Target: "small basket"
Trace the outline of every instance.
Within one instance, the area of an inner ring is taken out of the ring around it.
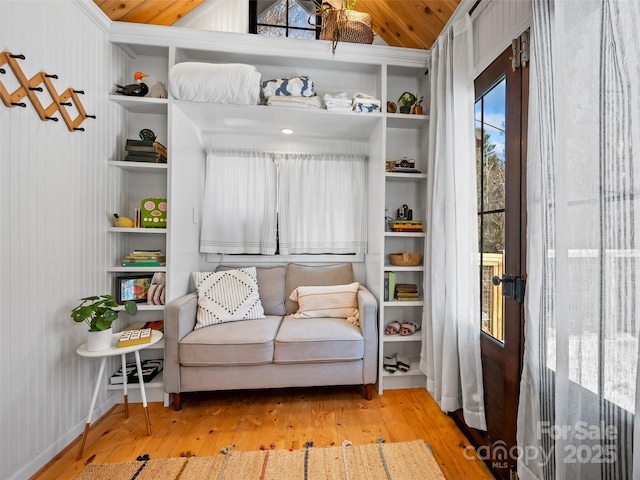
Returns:
[[[390,261],[392,265],[399,266],[416,266],[420,264],[422,260],[422,255],[418,253],[403,252],[401,253],[395,253],[389,254]]]

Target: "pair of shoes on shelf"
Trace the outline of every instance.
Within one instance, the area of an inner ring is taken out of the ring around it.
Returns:
[[[396,371],[407,372],[410,370],[410,361],[408,357],[402,356],[396,353],[389,356],[385,356],[383,367],[385,371],[391,374],[395,373]]]
[[[417,331],[420,330],[420,326],[413,322],[404,322],[402,323],[396,320],[394,320],[386,326],[385,331],[385,335],[393,335],[398,334],[402,336],[406,336],[411,335]]]

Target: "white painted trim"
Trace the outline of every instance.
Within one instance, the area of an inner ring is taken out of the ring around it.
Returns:
[[[521,34],[531,25],[531,16],[528,16],[510,30],[510,34],[505,37],[504,43],[500,44],[496,44],[488,51],[483,52],[482,58],[474,65],[473,78],[477,78],[503,51],[511,45],[511,39],[518,37]]]
[[[112,22],[100,8],[91,0],[72,0],[72,3],[75,5],[105,33],[108,35],[111,27]]]
[[[83,417],[83,419],[62,435],[54,442],[50,444],[35,457],[11,476],[8,480],[21,480],[31,477],[58,454],[71,445],[71,443],[83,433],[87,418]],[[106,401],[94,409],[94,424],[115,405],[117,405],[117,395],[113,394],[108,397]],[[79,445],[73,445],[79,449]]]
[[[296,263],[305,264],[328,263],[364,263],[364,254],[348,255],[252,255],[231,255],[207,254],[207,263],[224,264],[255,265],[264,264],[277,264]]]

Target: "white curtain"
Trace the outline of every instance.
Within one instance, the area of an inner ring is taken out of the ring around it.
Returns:
[[[469,16],[465,15],[441,35],[432,48],[430,130],[428,169],[429,184],[427,204],[431,206],[427,216],[425,299],[423,338],[420,368],[427,377],[427,389],[443,410],[449,412],[462,408],[465,422],[471,427],[486,431],[480,351],[479,268],[478,251],[476,177],[474,114],[474,87],[472,71],[472,31]]]
[[[366,198],[366,157],[335,154],[316,154],[312,155],[292,154],[276,155],[279,171],[279,241],[281,254],[341,254],[366,253],[366,217],[367,213]]]
[[[640,211],[640,162],[640,62],[640,2],[612,0],[533,1],[527,176],[527,290],[525,308],[525,348],[518,417],[517,439],[519,448],[518,473],[520,479],[640,479],[640,449],[631,447],[640,443],[640,432],[634,432],[634,417],[638,401],[638,323],[640,319],[640,257],[636,238],[640,224],[634,215]]]
[[[276,254],[276,232],[277,170],[271,155],[260,152],[221,151],[209,150],[207,154],[203,206],[203,216],[199,251],[209,253],[244,254]]]

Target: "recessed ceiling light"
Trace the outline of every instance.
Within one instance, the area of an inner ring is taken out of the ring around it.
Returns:
[[[294,131],[292,129],[288,128],[284,128],[280,131],[284,134],[289,135],[293,133]]]

